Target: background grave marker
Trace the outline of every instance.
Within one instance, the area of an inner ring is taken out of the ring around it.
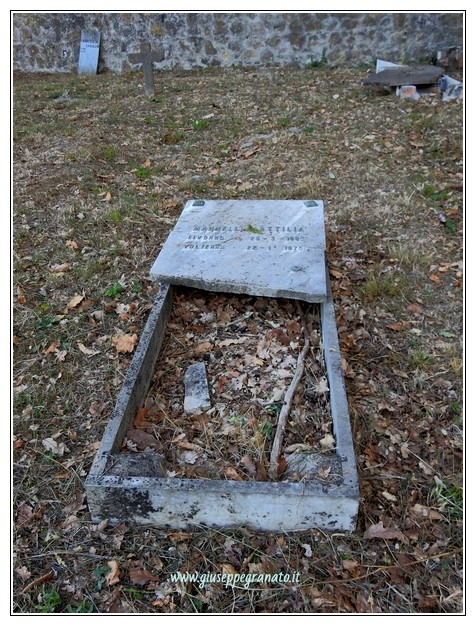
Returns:
[[[100,32],[93,30],[81,31],[80,52],[78,66],[78,74],[96,74],[97,72],[100,42]]]
[[[146,95],[151,97],[155,93],[153,73],[153,63],[162,61],[164,59],[164,55],[162,52],[152,51],[150,43],[143,43],[140,47],[140,52],[129,54],[128,59],[131,64],[142,64],[144,75],[145,91]]]

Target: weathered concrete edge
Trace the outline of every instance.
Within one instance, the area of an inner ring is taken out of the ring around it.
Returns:
[[[128,519],[136,523],[179,528],[187,528],[198,525],[222,527],[245,526],[264,531],[295,531],[318,527],[325,529],[354,531],[359,502],[358,482],[350,426],[332,298],[329,285],[327,302],[321,305],[321,319],[325,357],[331,392],[331,406],[337,445],[337,453],[342,456],[344,483],[340,485],[312,483],[280,483],[220,481],[212,480],[138,477],[124,478],[105,474],[106,463],[110,454],[116,451],[138,408],[144,401],[164,336],[171,307],[171,287],[165,284],[153,307],[104,435],[102,443],[85,484],[89,508],[94,522],[107,518],[113,523]]]
[[[321,325],[324,355],[330,391],[330,402],[333,421],[334,434],[336,441],[336,451],[342,461],[342,466],[345,483],[358,502],[359,496],[359,485],[347,398],[342,368],[342,362],[337,331],[336,321],[329,274],[327,269],[328,298],[326,302],[321,304]]]
[[[207,282],[199,278],[193,278],[176,276],[174,277],[168,275],[153,273],[151,270],[150,277],[153,282],[169,281],[173,280],[174,284],[178,286],[183,286],[208,291],[234,294],[255,295],[259,294],[260,297],[278,298],[300,300],[310,303],[320,304],[325,301],[326,296],[308,294],[302,291],[296,291],[284,289],[280,290],[271,289],[263,285],[256,286],[249,283],[245,284],[231,283],[226,281],[214,280],[212,287],[207,287]]]
[[[160,292],[155,301],[151,310],[120,391],[115,406],[105,430],[102,441],[85,483],[86,489],[91,484],[96,484],[97,480],[104,472],[109,454],[118,450],[126,431],[130,428],[137,410],[144,403],[154,371],[154,367],[165,335],[166,326],[170,315],[172,304],[172,288],[167,284],[162,284]]]
[[[93,522],[97,523],[104,519],[109,519],[111,523],[130,521],[134,523],[184,529],[195,526],[218,527],[222,528],[243,526],[261,531],[296,531],[319,527],[323,529],[351,531],[355,530],[358,503],[353,495],[346,495],[346,488],[331,486],[327,493],[323,485],[312,483],[276,483],[178,479],[137,477],[125,479],[114,476],[105,476],[95,485],[90,485],[88,501]]]

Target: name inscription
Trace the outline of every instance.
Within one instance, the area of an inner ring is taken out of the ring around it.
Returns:
[[[217,250],[224,249],[226,243],[233,240],[244,241],[243,250],[250,252],[278,250],[282,252],[296,252],[311,251],[304,244],[304,226],[272,226],[250,227],[246,229],[231,225],[195,225],[183,245],[184,250]]]

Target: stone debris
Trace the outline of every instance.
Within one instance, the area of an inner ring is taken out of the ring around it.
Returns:
[[[395,94],[402,99],[409,99],[418,100],[423,95],[440,93],[442,102],[463,98],[463,83],[445,75],[442,67],[430,65],[406,66],[379,59],[376,63],[376,72],[362,81],[362,85],[383,87],[388,90],[395,87]]]
[[[388,87],[395,87],[405,85],[434,85],[444,73],[443,68],[429,65],[403,66],[396,65],[393,67],[385,67],[363,80],[363,85],[370,85]]]
[[[189,366],[185,372],[184,381],[185,392],[184,405],[184,411],[188,414],[194,414],[205,411],[211,408],[205,363],[201,362]]]

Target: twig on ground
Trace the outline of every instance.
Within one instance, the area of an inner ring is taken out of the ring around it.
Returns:
[[[34,587],[40,585],[44,582],[53,578],[53,572],[50,571],[44,575],[36,579],[31,582],[23,589],[22,593],[24,594],[31,590]]]
[[[278,468],[284,434],[288,417],[291,407],[293,397],[304,372],[304,362],[310,347],[310,340],[308,332],[304,318],[303,321],[304,346],[297,360],[296,371],[292,381],[284,397],[284,402],[279,415],[276,431],[270,456],[270,465],[269,470],[270,478],[275,482],[278,478]],[[302,309],[298,302],[299,310],[302,316]]]

